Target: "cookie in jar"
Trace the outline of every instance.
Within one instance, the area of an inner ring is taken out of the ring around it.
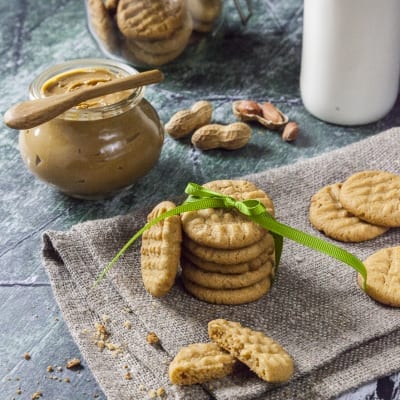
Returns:
[[[222,0],[187,0],[187,4],[190,14],[192,18],[193,26],[193,30],[200,33],[206,33],[211,32],[214,28],[221,15],[222,11]]]
[[[103,2],[103,0],[86,0],[86,6],[89,29],[100,46],[107,54],[124,59],[137,66],[159,66],[174,60],[182,54],[188,45],[192,32],[193,25],[191,16],[185,0],[110,0]]]

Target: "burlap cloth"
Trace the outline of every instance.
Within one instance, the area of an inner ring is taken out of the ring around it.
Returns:
[[[241,306],[227,306],[211,305],[197,300],[184,291],[179,277],[170,293],[163,299],[152,298],[145,290],[141,281],[138,242],[96,288],[91,288],[99,272],[122,245],[144,224],[148,208],[141,212],[105,220],[91,221],[76,225],[66,232],[48,231],[43,234],[43,261],[50,278],[53,290],[66,322],[85,359],[109,400],[146,399],[149,390],[164,387],[169,399],[328,399],[370,380],[400,370],[400,310],[383,306],[370,299],[356,284],[356,272],[349,266],[286,239],[279,274],[270,292],[259,301]],[[214,318],[226,318],[264,332],[281,343],[294,358],[296,369],[294,377],[285,385],[268,384],[247,371],[208,384],[182,387],[170,385],[168,377],[168,364],[180,348],[191,343],[207,341],[207,323]],[[400,174],[400,129],[393,129],[340,149],[296,164],[247,176],[271,196],[276,206],[277,217],[281,222],[322,237],[308,222],[309,197],[322,186],[342,180],[356,171],[368,169],[381,169]],[[393,229],[379,238],[359,244],[338,244],[362,259],[381,248],[400,244],[400,229]],[[101,321],[104,314],[109,316],[110,341],[121,346],[122,352],[116,357],[108,348],[102,351],[97,347],[93,336],[95,323]],[[156,332],[162,346],[152,346],[145,341],[148,331]],[[128,365],[133,380],[123,379]],[[127,329],[123,323],[130,320],[133,328]]]

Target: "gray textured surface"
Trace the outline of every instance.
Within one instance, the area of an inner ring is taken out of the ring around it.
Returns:
[[[188,181],[201,183],[208,180],[260,171],[314,156],[356,141],[390,127],[400,125],[399,100],[389,115],[377,123],[362,127],[344,128],[319,122],[305,111],[299,97],[299,69],[301,46],[302,1],[298,0],[283,1],[259,0],[254,2],[255,15],[246,28],[242,28],[229,0],[224,0],[228,6],[225,25],[218,35],[199,44],[180,59],[163,69],[166,76],[165,82],[147,90],[146,96],[153,104],[165,122],[173,112],[201,99],[209,99],[214,105],[215,122],[233,122],[234,118],[230,110],[231,100],[241,98],[268,99],[277,103],[301,128],[301,137],[293,144],[283,143],[278,135],[255,127],[253,138],[246,148],[233,152],[215,151],[204,153],[194,150],[187,141],[177,142],[167,138],[159,162],[153,171],[129,190],[109,200],[86,202],[70,199],[44,185],[28,173],[19,155],[16,132],[1,125],[0,146],[1,231],[0,238],[0,397],[28,399],[33,392],[40,389],[47,399],[91,399],[97,394],[104,399],[85,363],[80,373],[65,371],[54,373],[58,377],[70,376],[71,383],[55,381],[46,370],[47,365],[64,365],[67,359],[80,354],[69,334],[55,302],[40,260],[40,233],[47,229],[65,230],[77,222],[123,214],[182,191]],[[0,1],[0,53],[2,57],[0,91],[0,112],[4,113],[9,106],[27,98],[28,85],[37,73],[49,65],[73,58],[94,57],[102,55],[87,30],[84,3],[79,0],[51,0],[44,2],[30,0]],[[346,400],[370,398],[388,398],[399,384],[398,378],[394,377],[383,386],[373,384],[352,395],[345,396]],[[29,351],[33,358],[26,362],[22,355]],[[22,395],[15,394],[20,386]]]

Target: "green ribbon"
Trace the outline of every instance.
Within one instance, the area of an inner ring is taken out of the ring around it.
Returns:
[[[267,230],[272,234],[275,245],[275,268],[279,266],[283,245],[283,239],[284,237],[318,251],[349,265],[355,269],[363,278],[363,288],[366,288],[367,271],[364,265],[356,256],[337,246],[323,240],[279,222],[269,214],[265,207],[259,200],[251,199],[240,201],[228,196],[212,191],[194,183],[189,183],[184,192],[190,196],[180,205],[168,211],[153,219],[146,224],[138,231],[132,237],[120,250],[98,277],[96,284],[100,282],[110,269],[135,241],[147,230],[162,220],[174,215],[178,215],[185,212],[211,208],[219,208],[230,209],[234,208],[247,217]]]

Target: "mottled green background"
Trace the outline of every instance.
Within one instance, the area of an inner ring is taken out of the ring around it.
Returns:
[[[28,399],[35,390],[42,390],[44,399],[79,399],[105,398],[86,365],[79,373],[66,370],[46,373],[47,365],[63,366],[68,358],[79,357],[79,352],[68,332],[55,301],[40,259],[41,233],[46,229],[65,230],[78,222],[128,213],[138,208],[181,193],[189,180],[199,183],[215,179],[235,177],[252,172],[258,172],[314,156],[359,140],[400,123],[399,101],[388,116],[376,123],[365,126],[347,128],[328,124],[316,119],[306,112],[300,98],[299,88],[302,24],[302,1],[254,0],[254,14],[247,26],[243,28],[231,0],[225,0],[225,20],[219,31],[190,47],[182,57],[162,69],[166,78],[163,83],[146,89],[146,97],[152,103],[165,123],[176,110],[189,107],[196,100],[209,100],[214,106],[213,120],[219,124],[236,121],[230,109],[232,101],[247,98],[272,101],[300,125],[300,136],[295,143],[284,143],[278,134],[253,125],[253,138],[245,148],[233,152],[217,150],[202,152],[193,148],[188,139],[176,141],[166,137],[160,160],[153,170],[130,189],[110,199],[90,202],[71,199],[38,181],[27,171],[20,158],[16,131],[1,125],[0,145],[1,231],[0,251],[0,399]],[[69,59],[104,56],[87,30],[84,2],[80,0],[0,0],[0,73],[0,110],[3,114],[13,104],[27,98],[29,84],[38,73],[49,66]],[[344,395],[343,399],[365,398],[374,392],[376,386],[372,384],[353,395]],[[28,351],[32,357],[28,362],[22,357]],[[68,376],[71,383],[58,382]],[[19,387],[22,395],[15,394]]]

